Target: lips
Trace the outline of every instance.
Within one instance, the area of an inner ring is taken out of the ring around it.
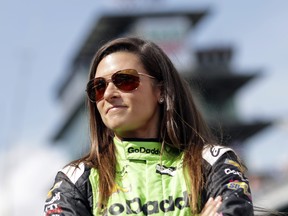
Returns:
[[[110,111],[114,109],[125,108],[126,108],[126,106],[120,105],[115,105],[110,107],[106,110],[106,114]]]

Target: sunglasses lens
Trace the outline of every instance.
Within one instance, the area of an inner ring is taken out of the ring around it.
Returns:
[[[119,89],[123,91],[130,91],[134,90],[138,87],[140,82],[139,75],[136,70],[131,69],[127,69],[127,70],[118,71],[112,75],[111,79],[114,85]],[[92,102],[96,102],[102,99],[104,95],[107,85],[108,80],[107,82],[102,76],[88,82],[87,89],[88,96],[91,101]]]
[[[139,76],[136,70],[128,69],[130,70],[126,70],[120,71],[116,73],[112,76],[112,80],[116,87],[121,90],[124,91],[131,91],[136,89],[139,85],[140,81]]]
[[[86,90],[88,97],[91,102],[95,102],[96,100],[96,93],[95,95],[96,91],[95,93],[94,81],[92,80],[90,81],[89,81],[87,85]]]
[[[96,101],[97,101],[103,98],[104,93],[106,89],[106,80],[103,78],[96,78],[94,81],[94,85],[93,89],[94,88],[92,91],[94,92]]]

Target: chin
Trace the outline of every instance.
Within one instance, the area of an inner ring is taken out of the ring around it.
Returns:
[[[123,125],[121,124],[116,124],[115,123],[107,125],[108,128],[115,132],[120,132],[121,131],[122,133],[123,129]]]

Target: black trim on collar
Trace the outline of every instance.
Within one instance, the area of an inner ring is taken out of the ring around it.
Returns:
[[[158,138],[122,138],[121,141],[133,141],[148,142],[160,142],[162,141]]]

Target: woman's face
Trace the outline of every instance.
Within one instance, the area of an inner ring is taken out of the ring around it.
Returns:
[[[160,87],[156,85],[154,79],[140,75],[140,83],[137,89],[127,92],[121,91],[111,82],[109,82],[102,99],[97,102],[97,108],[105,125],[114,131],[115,135],[120,138],[155,138],[158,136],[159,124],[159,113],[160,111],[158,101],[161,94]],[[121,52],[112,53],[102,59],[97,68],[95,77],[103,77],[107,80],[111,78],[112,74],[119,70],[128,69],[134,69],[141,73],[149,74],[145,70],[136,54],[121,51]]]

